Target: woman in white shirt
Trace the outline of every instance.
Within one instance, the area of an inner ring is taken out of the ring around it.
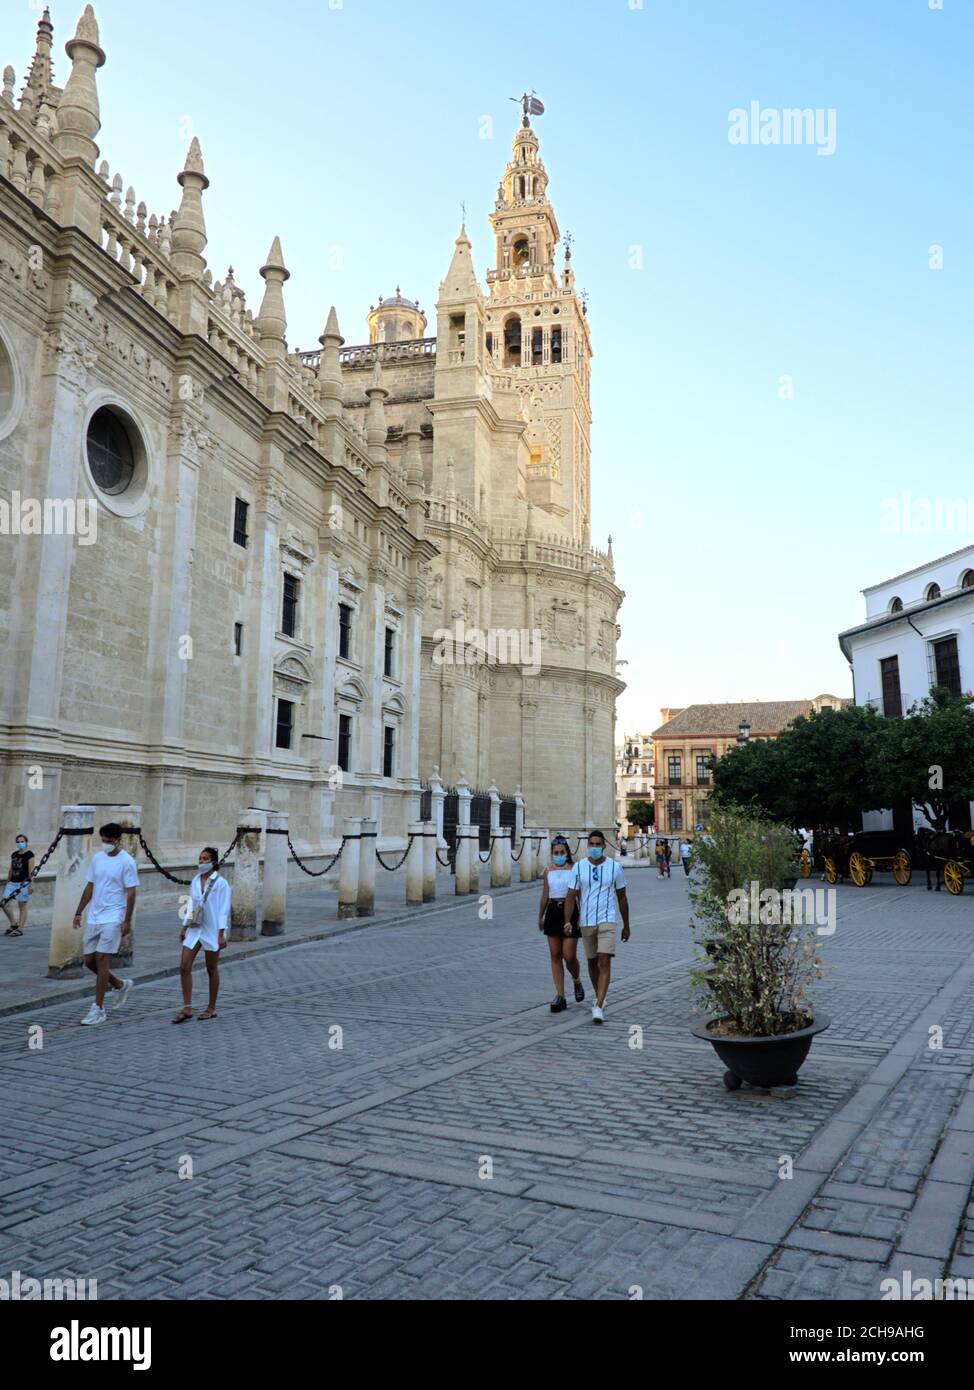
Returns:
[[[184,1008],[173,1018],[172,1023],[183,1023],[192,1018],[192,967],[201,945],[204,953],[209,985],[208,1007],[199,1015],[199,1022],[217,1017],[216,1005],[219,986],[219,954],[227,945],[231,900],[230,886],[218,871],[219,852],[210,846],[199,852],[199,873],[190,885],[188,912],[180,931],[181,951],[180,974]]]
[[[564,901],[573,872],[573,862],[566,837],[558,835],[551,842],[551,865],[544,874],[538,927],[546,936],[549,949],[551,971],[556,993],[550,1007],[552,1014],[566,1010],[564,970],[566,965],[573,981],[575,1002],[583,1002],[585,995],[580,979],[580,968],[577,958],[577,942],[580,936],[577,904],[573,915],[571,928],[565,926]]]

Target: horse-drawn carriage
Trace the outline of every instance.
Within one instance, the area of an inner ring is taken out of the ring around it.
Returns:
[[[826,881],[832,885],[848,877],[859,888],[870,883],[875,872],[890,872],[898,886],[908,886],[912,876],[915,853],[913,845],[904,845],[896,831],[877,830],[825,835],[821,840],[821,865]]]
[[[974,877],[974,831],[967,830],[939,831],[924,827],[916,831],[916,842],[922,853],[926,872],[927,889],[931,890],[930,871],[932,866],[936,877],[936,891],[940,891],[941,882],[953,896],[963,893],[967,877]]]

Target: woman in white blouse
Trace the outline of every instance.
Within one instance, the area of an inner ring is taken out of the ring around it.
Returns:
[[[551,865],[544,874],[538,927],[546,936],[549,948],[551,972],[556,992],[550,1007],[552,1014],[566,1010],[564,969],[566,965],[573,982],[575,1001],[582,1002],[586,996],[580,980],[580,969],[577,957],[577,943],[580,936],[578,921],[578,908],[576,904],[570,928],[565,926],[564,901],[572,875],[573,863],[567,839],[559,834],[551,842]]]
[[[219,854],[216,849],[208,847],[199,852],[199,874],[193,879],[190,889],[187,918],[180,929],[181,953],[180,974],[184,1008],[173,1018],[172,1023],[183,1023],[192,1018],[192,967],[199,950],[203,947],[209,986],[208,1007],[198,1015],[201,1022],[217,1017],[216,1005],[219,986],[219,954],[227,944],[231,902],[231,888],[218,871]]]

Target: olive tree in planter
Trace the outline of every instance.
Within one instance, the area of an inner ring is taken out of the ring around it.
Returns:
[[[788,827],[732,806],[713,812],[710,835],[696,841],[691,889],[696,943],[704,952],[691,975],[692,988],[709,1016],[693,1029],[695,1035],[710,1042],[727,1069],[723,1080],[730,1090],[739,1088],[743,1080],[762,1088],[794,1085],[815,1034],[829,1025],[828,1017],[813,1007],[810,987],[822,976],[814,925],[803,921],[790,890],[795,883],[794,834]]]

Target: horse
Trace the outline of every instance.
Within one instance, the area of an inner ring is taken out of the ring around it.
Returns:
[[[924,856],[927,891],[932,889],[930,873],[931,860],[938,861],[942,864],[949,860],[969,861],[974,859],[974,831],[935,830],[929,827],[921,827],[916,832],[916,843]],[[940,891],[943,879],[943,870],[935,868],[936,884],[936,891]]]

